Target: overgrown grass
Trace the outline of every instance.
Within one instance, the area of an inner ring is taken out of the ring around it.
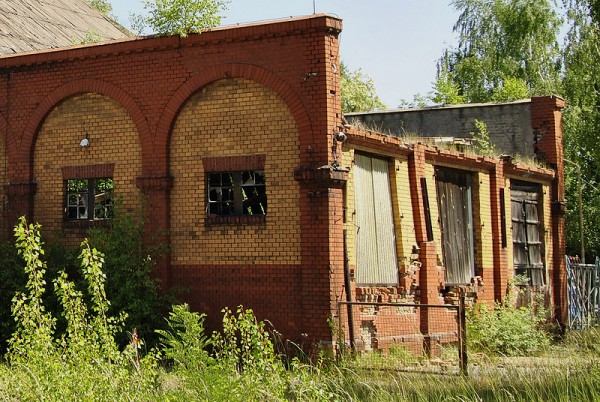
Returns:
[[[38,401],[89,400],[176,401],[187,400],[236,401],[273,400],[326,401],[535,401],[600,400],[600,328],[568,334],[561,343],[544,346],[542,356],[532,356],[540,351],[515,346],[508,354],[487,349],[483,352],[470,354],[469,376],[402,371],[408,366],[421,360],[401,348],[391,351],[391,357],[368,355],[356,357],[343,356],[341,360],[332,361],[322,358],[310,362],[298,359],[285,360],[277,353],[271,336],[250,310],[240,307],[235,311],[223,310],[223,332],[216,334],[204,333],[204,316],[191,311],[184,305],[173,306],[164,329],[159,331],[160,347],[141,357],[134,337],[125,349],[120,349],[114,338],[127,331],[123,326],[125,317],[111,315],[104,287],[103,255],[84,241],[80,256],[81,276],[87,287],[79,290],[65,273],[54,280],[54,290],[67,328],[60,332],[56,330],[56,317],[45,309],[41,301],[46,290],[44,253],[37,225],[27,225],[22,220],[16,231],[19,254],[26,260],[27,285],[13,300],[12,312],[18,328],[8,343],[9,350],[0,366],[0,400]],[[515,327],[531,320],[531,311],[497,307],[477,315],[480,327],[497,326],[503,332],[512,332]],[[505,338],[506,344],[521,343],[525,337]],[[370,363],[376,360],[383,363],[374,370]],[[493,321],[506,320],[512,327]]]

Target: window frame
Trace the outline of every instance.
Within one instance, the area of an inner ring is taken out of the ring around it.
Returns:
[[[212,157],[206,157],[202,159],[204,171],[204,182],[205,222],[206,226],[221,225],[265,224],[268,211],[268,175],[265,168],[266,160],[266,155],[242,155],[240,156]],[[211,199],[211,190],[224,188],[232,191],[229,199],[221,202],[227,202],[232,205],[233,213],[212,213],[210,204],[215,204],[218,200]],[[244,201],[250,198],[244,195],[243,191],[244,187],[263,188],[265,190],[254,195],[263,201],[259,201],[263,213],[244,214]],[[218,185],[211,182],[211,177],[218,175],[230,175],[232,179],[223,184],[222,177]],[[250,183],[245,184],[245,173],[254,178]],[[261,179],[257,184],[256,175],[261,174]]]
[[[64,179],[64,192],[65,196],[64,203],[64,218],[65,222],[91,222],[108,220],[112,217],[114,209],[114,179],[111,177],[104,177],[100,178],[86,178]],[[101,180],[111,180],[112,184],[112,189],[103,193],[97,192],[97,182]],[[69,190],[69,182],[74,181],[86,182],[86,186],[76,190]],[[109,200],[109,204],[104,204],[102,208],[106,211],[104,217],[98,218],[97,213],[98,206]],[[75,204],[70,204],[70,197],[75,196],[80,200],[85,200],[83,205],[79,203]],[[107,197],[103,196],[104,199],[96,202],[97,196],[108,193],[111,195]],[[80,217],[79,209],[83,207],[86,211],[85,217]],[[71,217],[71,213],[72,209],[76,209],[77,217]]]
[[[547,282],[547,272],[545,258],[545,251],[543,203],[542,184],[515,179],[511,179],[510,188],[512,241],[513,267],[515,275],[522,275],[528,278],[528,283],[523,285],[538,287],[545,286]],[[531,211],[535,211],[535,221],[531,215]],[[517,211],[515,205],[520,205]]]
[[[88,181],[88,201],[89,199],[89,180],[95,181],[102,179],[111,179],[113,184],[112,193],[112,204],[114,209],[114,199],[116,191],[116,182],[114,178],[114,173],[115,163],[104,163],[102,164],[79,165],[71,166],[65,166],[61,167],[63,186],[62,212],[64,228],[85,228],[97,225],[102,225],[109,221],[111,217],[99,219],[90,219],[89,212],[87,218],[83,219],[68,219],[68,180],[84,180]],[[93,217],[96,212],[94,208],[91,215]]]
[[[266,215],[268,207],[266,192],[266,179],[264,170],[244,170],[240,171],[211,172],[207,174],[207,214],[209,217],[216,216],[257,216]],[[258,203],[251,205],[245,205],[246,202],[252,198],[246,194],[245,189],[263,189],[263,194],[255,193],[254,198],[258,199]],[[225,199],[211,199],[213,193],[222,195],[225,191],[222,190],[230,190],[231,196]],[[258,212],[247,213],[248,209],[252,209],[254,205],[258,205],[262,209],[262,213]],[[219,185],[215,184],[212,179],[218,175],[220,176]],[[223,180],[224,176],[230,176],[230,181],[225,184]],[[223,211],[228,207],[233,213],[227,213]],[[211,205],[216,205],[218,211],[213,211]],[[262,180],[258,181],[256,176],[260,176]],[[252,178],[252,182],[247,182]]]
[[[474,222],[475,221],[473,201],[474,191],[474,172],[443,166],[435,166],[436,197],[438,206],[439,227],[441,235],[442,254],[445,270],[445,275],[444,279],[446,286],[461,286],[471,284],[471,279],[475,276],[476,266],[475,250],[476,246]],[[453,209],[454,215],[449,207],[458,207]]]

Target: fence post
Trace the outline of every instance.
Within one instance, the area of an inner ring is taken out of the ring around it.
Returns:
[[[459,355],[460,373],[465,376],[469,375],[468,374],[468,368],[467,370],[468,363],[467,348],[466,321],[465,300],[465,296],[464,291],[461,290],[459,294],[459,308],[458,312],[459,332]]]

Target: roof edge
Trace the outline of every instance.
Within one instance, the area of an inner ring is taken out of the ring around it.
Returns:
[[[293,17],[257,22],[215,27],[199,33],[181,37],[177,35],[165,36],[153,35],[138,37],[126,38],[87,44],[0,56],[0,68],[12,68],[21,66],[59,62],[66,60],[93,58],[118,54],[137,53],[164,49],[193,46],[204,44],[227,42],[235,42],[264,37],[274,37],[287,35],[291,32],[295,34],[313,30],[331,33],[337,35],[342,31],[342,21],[339,17],[328,14],[314,14],[306,16]]]

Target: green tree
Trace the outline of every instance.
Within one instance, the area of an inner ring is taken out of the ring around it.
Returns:
[[[109,16],[112,11],[112,5],[106,0],[87,0],[90,5],[95,9],[101,13],[107,16]]]
[[[210,28],[214,27],[220,24],[221,20],[221,13],[226,7],[229,2],[228,0],[143,0],[143,7],[147,14],[143,15],[130,14],[130,18],[133,31],[139,34],[148,28],[160,35],[179,35],[184,37],[191,33],[198,33]]]
[[[457,49],[447,49],[438,63],[438,79],[435,85],[436,98],[443,101],[452,101],[465,100],[469,102],[504,101],[535,95],[554,93],[558,91],[560,80],[560,50],[557,39],[561,21],[549,0],[453,0],[451,4],[460,14],[454,28],[459,40]]]
[[[373,79],[359,69],[352,71],[342,62],[340,66],[341,86],[342,108],[343,112],[361,112],[386,109],[386,105],[381,101],[377,95]]]
[[[566,230],[567,252],[572,255],[579,254],[580,246],[579,214],[580,210],[578,195],[580,183],[577,176],[581,174],[582,211],[584,218],[584,235],[586,246],[586,260],[592,263],[594,258],[600,255],[600,145],[597,140],[600,129],[600,24],[598,20],[598,6],[600,2],[596,0],[583,1],[578,0],[570,3],[568,13],[570,27],[564,52],[564,82],[566,105],[563,116],[563,121],[565,148],[565,158],[572,163],[566,165],[567,178],[566,182],[567,202],[569,207]]]

